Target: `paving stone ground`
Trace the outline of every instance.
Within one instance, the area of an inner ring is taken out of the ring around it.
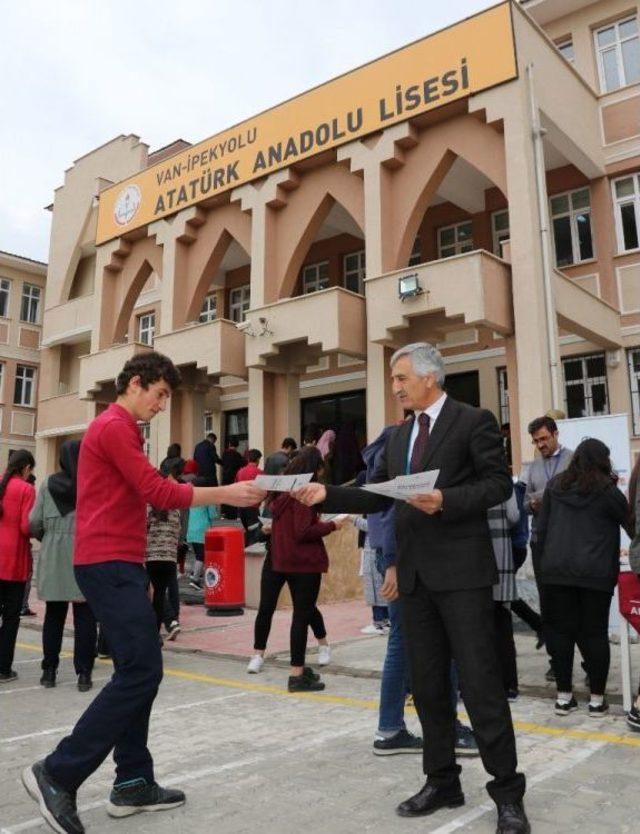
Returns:
[[[260,676],[247,676],[244,661],[208,657],[198,653],[165,653],[165,676],[152,718],[150,742],[159,781],[183,787],[189,796],[186,806],[173,811],[112,821],[103,806],[113,777],[110,760],[80,789],[78,801],[88,834],[209,834],[329,832],[390,834],[470,832],[495,832],[495,814],[484,790],[485,774],[478,759],[462,763],[466,806],[414,821],[395,816],[395,805],[422,786],[420,756],[374,757],[371,752],[379,684],[377,678],[347,674],[326,675],[327,690],[314,696],[291,696],[285,692],[286,670],[270,662]],[[640,738],[627,731],[621,707],[616,706],[608,718],[589,720],[583,704],[579,713],[564,719],[553,716],[551,700],[524,696],[513,707],[520,761],[528,779],[527,809],[536,834],[579,831],[583,834],[637,832],[637,777],[640,760]],[[100,662],[95,671],[96,689],[87,694],[77,692],[70,658],[64,659],[58,688],[46,691],[39,686],[40,632],[22,628],[16,659],[20,680],[0,688],[0,834],[48,830],[19,782],[20,769],[46,754],[74,722],[109,674],[109,662]],[[382,644],[373,639],[342,644],[338,652],[364,653],[379,652]],[[410,726],[417,728],[415,714],[408,715]]]

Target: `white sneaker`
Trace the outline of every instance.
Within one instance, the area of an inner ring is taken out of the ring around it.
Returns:
[[[257,654],[250,658],[247,668],[247,672],[251,674],[257,674],[261,672],[264,666],[264,659],[261,655]]]
[[[384,635],[386,632],[384,626],[380,624],[372,623],[359,630],[363,634],[372,635],[376,634],[380,635]]]
[[[318,650],[318,666],[325,666],[329,664],[331,660],[331,647],[328,645],[319,645]]]

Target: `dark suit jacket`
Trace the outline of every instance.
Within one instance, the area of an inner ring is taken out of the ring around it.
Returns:
[[[218,485],[216,465],[222,463],[218,455],[215,445],[205,439],[197,443],[195,447],[193,456],[198,465],[198,473],[201,478],[205,478],[213,485]]]
[[[512,484],[505,461],[503,443],[495,417],[488,411],[463,404],[447,397],[431,433],[421,465],[422,471],[440,469],[436,487],[443,493],[443,511],[434,515],[428,515],[403,501],[396,501],[397,570],[399,591],[411,593],[418,575],[428,589],[438,591],[487,587],[497,582],[497,572],[487,520],[487,509],[507,499],[512,491]],[[389,436],[384,451],[380,456],[371,482],[381,482],[407,473],[407,456],[412,424],[409,420]],[[328,486],[323,512],[377,512],[390,505],[390,500],[359,489]]]

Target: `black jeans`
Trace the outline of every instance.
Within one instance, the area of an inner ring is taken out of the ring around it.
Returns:
[[[290,643],[291,667],[304,667],[305,661],[308,629],[313,618],[320,589],[322,574],[318,573],[286,573],[285,577],[290,589],[293,602],[293,612],[290,633]]]
[[[494,621],[494,604],[491,587],[448,591],[429,591],[418,578],[413,593],[401,595],[404,631],[411,669],[412,689],[424,736],[423,765],[430,784],[446,786],[457,783],[461,769],[455,760],[456,716],[451,696],[451,659],[456,660],[462,697],[471,721],[484,767],[493,778],[486,786],[495,803],[512,803],[521,800],[525,790],[525,776],[517,771],[516,745],[509,706],[502,683]]]
[[[88,603],[73,602],[74,634],[74,667],[77,675],[82,673],[91,674],[94,664],[97,633],[97,623]],[[69,602],[65,601],[47,601],[42,636],[43,652],[42,669],[57,669],[63,637],[63,632],[68,610]]]
[[[17,582],[6,580],[0,580],[0,673],[8,673],[11,669],[14,656],[16,640],[20,622],[20,615],[23,601],[25,582]]]
[[[116,783],[143,777],[148,782],[154,782],[153,760],[147,746],[150,713],[162,678],[162,658],[154,612],[147,594],[148,578],[143,564],[118,561],[75,566],[75,574],[79,587],[100,623],[112,655],[115,669],[114,675],[80,718],[70,735],[64,738],[45,760],[45,767],[51,778],[67,790],[74,791],[99,767],[112,750],[116,766]]]
[[[176,578],[177,572],[177,566],[175,562],[164,561],[160,560],[151,560],[146,562],[146,568],[153,590],[152,603],[156,617],[158,632],[163,622],[168,631],[170,624],[174,617],[170,606],[167,605],[166,596],[172,580]]]
[[[516,651],[513,633],[513,622],[511,612],[508,606],[500,602],[494,601],[494,614],[498,653],[502,676],[502,681],[505,691],[518,690],[518,680]]]
[[[259,607],[254,624],[254,650],[265,651],[271,627],[273,615],[276,609],[280,593],[283,587],[288,581],[288,575],[273,570],[270,554],[266,554],[262,569]],[[309,624],[317,640],[326,638],[326,630],[323,618],[319,609],[315,605]]]
[[[608,638],[608,628],[609,612],[612,596],[611,592],[568,586],[544,585],[544,597],[543,620],[550,625],[548,632],[552,640],[551,650],[558,692],[572,692],[572,676],[575,646],[578,645],[584,660],[590,683],[590,689],[593,694],[602,695],[605,691],[610,661],[610,650]]]

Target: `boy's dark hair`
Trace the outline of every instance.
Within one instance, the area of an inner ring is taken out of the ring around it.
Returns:
[[[213,433],[208,433],[206,437],[206,439],[212,441],[214,444],[217,440],[217,435]]]
[[[546,428],[552,435],[559,431],[557,425],[553,418],[544,415],[544,416],[536,418],[529,423],[528,428],[529,435],[532,435],[544,428]]]
[[[179,387],[181,383],[181,374],[170,359],[162,354],[154,351],[148,353],[140,354],[127,361],[116,379],[116,392],[118,396],[125,393],[132,378],[138,375],[142,387],[146,389],[153,383],[163,380],[168,384],[172,391]]]
[[[297,443],[292,437],[287,437],[282,441],[281,448],[285,449],[289,449],[293,451],[297,449]]]
[[[322,455],[318,449],[314,447],[307,447],[300,450],[283,471],[283,474],[301,474],[310,473],[314,476],[313,480],[317,479],[317,474],[323,466],[323,460]]]
[[[237,437],[236,436],[232,436],[228,439],[227,443],[228,447],[237,449],[239,445],[239,441]]]
[[[247,454],[247,458],[249,462],[257,463],[261,460],[262,454],[260,450],[256,449],[250,449]]]

